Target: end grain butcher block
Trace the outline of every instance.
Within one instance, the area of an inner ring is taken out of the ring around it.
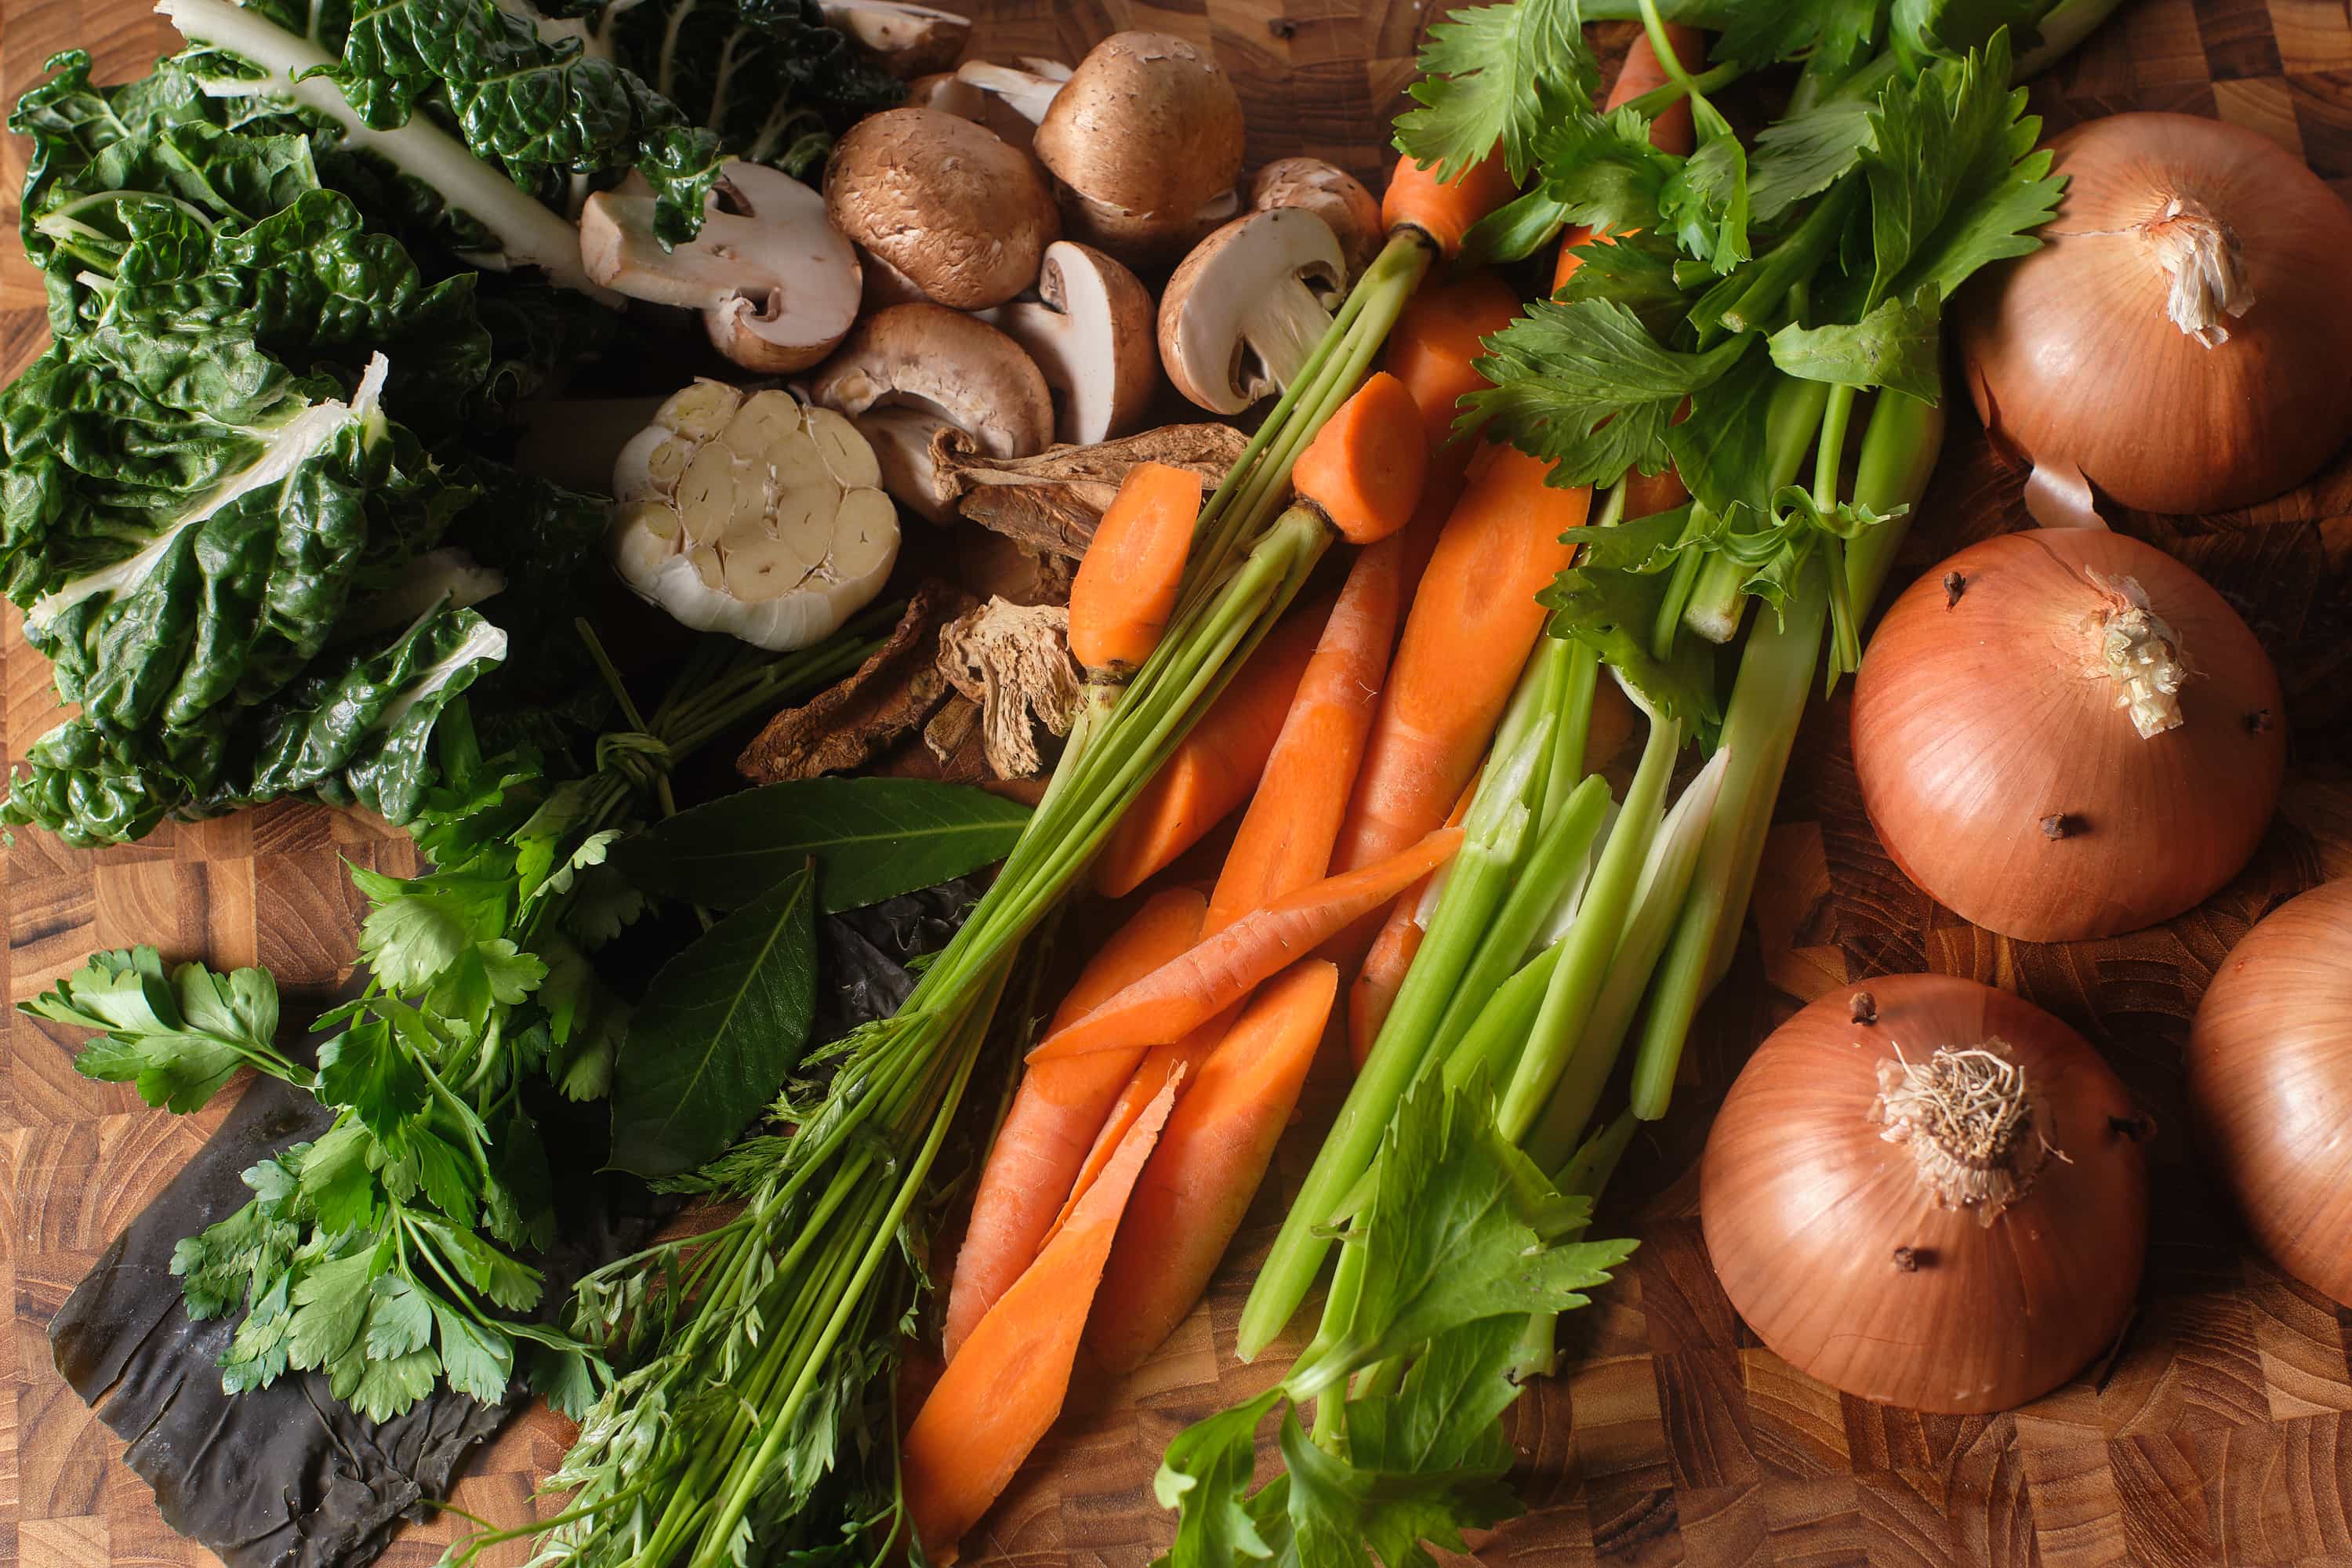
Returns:
[[[2124,525],[2188,560],[2242,611],[2287,677],[2294,760],[2282,812],[2252,865],[2206,906],[2162,929],[2063,949],[2015,943],[1970,928],[1924,898],[1893,867],[1861,814],[1840,700],[1810,716],[1760,880],[1752,938],[1703,1018],[1671,1119],[1646,1132],[1610,1194],[1608,1232],[1642,1237],[1633,1266],[1570,1324],[1563,1370],[1515,1413],[1530,1512],[1478,1546],[1490,1563],[2193,1565],[2352,1565],[2352,1318],[2252,1255],[2194,1157],[2181,1089],[2186,1020],[2225,952],[2264,911],[2323,877],[2352,875],[2352,473],[2341,463],[2306,489],[2248,512],[2197,521],[2130,516]],[[2076,1026],[2103,1050],[2157,1117],[2153,1246],[2137,1320],[2104,1365],[2024,1410],[1989,1418],[1918,1415],[1845,1399],[1780,1363],[1736,1318],[1709,1270],[1696,1215],[1697,1159],[1708,1117],[1752,1047],[1801,1003],[1885,973],[1964,973],[2018,991]],[[0,1269],[16,1327],[0,1357],[0,1559],[40,1568],[207,1561],[165,1526],[123,1447],[53,1369],[47,1328],[77,1281],[232,1111],[174,1119],[72,1071],[68,1032],[12,1013],[0,1092]],[[152,942],[169,956],[268,966],[290,987],[331,985],[352,960],[359,910],[343,862],[403,873],[415,864],[407,837],[354,816],[280,805],[89,853],[26,832],[0,856],[11,1000],[31,997],[95,949]],[[1313,1149],[1295,1131],[1208,1300],[1145,1368],[1119,1383],[1079,1383],[1071,1411],[969,1542],[968,1561],[1140,1565],[1168,1541],[1150,1478],[1170,1436],[1271,1378],[1230,1355],[1241,1297]],[[975,54],[1075,57],[1117,26],[1163,27],[1210,44],[1242,89],[1252,160],[1315,153],[1375,178],[1424,8],[1335,0],[1181,0],[1166,7],[981,5]],[[2121,108],[2182,110],[2238,122],[2290,147],[2340,192],[2352,190],[2352,25],[2340,0],[2137,0],[2032,96],[2052,127]],[[0,90],[13,102],[58,49],[89,47],[107,81],[136,74],[171,38],[140,0],[6,0],[0,7]],[[2016,487],[1963,411],[1902,572],[2022,521]],[[570,1432],[539,1408],[475,1456],[455,1490],[459,1507],[500,1523],[524,1522]],[[0,353],[13,373],[45,339],[40,281],[10,241],[0,262]],[[46,671],[5,628],[6,752],[18,758],[52,721]],[[382,1561],[423,1568],[454,1534],[451,1521],[408,1528]],[[12,137],[0,183],[14,194],[26,150]]]

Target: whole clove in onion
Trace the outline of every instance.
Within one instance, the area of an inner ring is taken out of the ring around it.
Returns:
[[[1875,1019],[1860,1023],[1845,993],[1825,994],[1779,1028],[1748,1062],[1717,1116],[1702,1161],[1700,1203],[1706,1244],[1730,1302],[1771,1350],[1800,1371],[1860,1397],[1926,1410],[1968,1415],[2005,1409],[2046,1393],[2083,1368],[2123,1330],[2142,1271],[2147,1231],[2145,1121],[2098,1053],[2065,1024],[2015,996],[1959,977],[1919,974],[1871,979]]]
[[[1974,923],[2023,941],[2067,941],[2115,934],[2166,920],[2210,896],[2245,866],[2271,818],[2282,784],[2285,753],[2282,695],[2271,661],[2242,618],[2189,568],[2152,546],[2104,529],[2059,529],[2004,535],[1973,545],[1924,575],[1890,607],[1860,664],[1852,711],[1853,754],[1864,808],[1894,860],[1926,892]],[[1957,599],[1942,585],[1956,572],[1967,584]]]
[[[2352,435],[2352,319],[2341,277],[2352,247],[2352,212],[2298,159],[2252,130],[2195,116],[2146,112],[2116,115],[2074,127],[2049,143],[2068,187],[2035,252],[1985,271],[1962,296],[1958,340],[1970,394],[1995,440],[2034,468],[2026,497],[2044,523],[2087,522],[2094,488],[2133,508],[2189,514],[2246,505],[2290,489],[2313,474]]]
[[[2338,1301],[2352,1305],[2352,879],[2306,891],[2262,920],[2228,956],[2194,1016],[2188,1050],[2189,1083],[2208,1155],[2234,1197],[2256,1242],[2289,1271]]]

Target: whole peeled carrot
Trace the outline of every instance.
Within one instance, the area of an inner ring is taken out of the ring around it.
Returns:
[[[1153,1100],[1074,1215],[999,1301],[980,1320],[920,1408],[903,1440],[900,1478],[912,1529],[929,1563],[954,1563],[959,1538],[983,1516],[1062,1410],[1085,1326],[1129,1194],[1174,1104],[1172,1089]]]
[[[1351,1063],[1360,1069],[1426,933],[1417,916],[1430,880],[1425,877],[1401,893],[1366,956],[1350,987],[1347,1019]],[[1446,826],[1460,826],[1475,797],[1477,774],[1475,771],[1447,819]]]
[[[1089,670],[1129,670],[1140,665],[1157,645],[1173,607],[1202,500],[1201,478],[1192,470],[1145,461],[1130,468],[1091,537],[1070,589],[1068,640],[1072,654]]]
[[[1318,508],[1346,540],[1370,545],[1398,532],[1411,519],[1422,491],[1427,455],[1420,410],[1412,394],[1395,376],[1381,371],[1371,375],[1330,417],[1296,461],[1291,479],[1297,497]]]
[[[1409,155],[1401,155],[1383,197],[1381,216],[1387,230],[1413,229],[1428,236],[1448,260],[1457,256],[1468,229],[1517,195],[1517,187],[1499,148],[1481,161],[1467,167],[1451,181],[1440,181],[1435,165],[1423,169]]]
[[[1427,283],[1406,303],[1383,348],[1383,369],[1400,380],[1421,411],[1433,476],[1448,470],[1455,481],[1477,447],[1474,441],[1453,439],[1461,398],[1488,385],[1475,365],[1486,353],[1483,340],[1501,331],[1519,315],[1522,302],[1517,290],[1491,270],[1477,270],[1440,284]]]
[[[1034,1259],[1109,1111],[1143,1054],[1107,1052],[1029,1067],[984,1163],[947,1294],[943,1353],[951,1362],[974,1327]],[[1058,1029],[1194,944],[1201,935],[1207,900],[1194,889],[1165,889],[1145,902],[1090,959],[1053,1017],[1051,1027]]]
[[[1342,871],[1382,862],[1439,826],[1477,767],[1547,615],[1535,597],[1571,561],[1574,546],[1562,539],[1586,520],[1590,490],[1555,489],[1545,482],[1549,466],[1507,447],[1491,447],[1448,520],[1417,591],[1382,696],[1333,864]],[[1348,956],[1360,956],[1374,934],[1367,928]]]
[[[1605,108],[1613,110],[1664,84],[1670,78],[1645,29],[1636,35],[1606,98]],[[1651,123],[1649,141],[1656,149],[1678,154],[1689,154],[1694,142],[1693,114],[1686,96],[1667,106]],[[1580,264],[1573,251],[1596,237],[1592,230],[1573,225],[1560,236],[1552,291],[1557,294]],[[1700,64],[1704,55],[1704,36],[1698,28],[1677,24],[1665,24],[1665,31],[1677,61],[1687,68]]]
[[[1306,886],[1241,919],[1049,1037],[1030,1053],[1031,1061],[1173,1042],[1247,995],[1251,989],[1391,899],[1405,886],[1448,859],[1461,844],[1461,829],[1443,829],[1380,863]]]
[[[1125,813],[1097,858],[1093,873],[1096,890],[1107,897],[1123,897],[1197,842],[1255,791],[1323,627],[1328,600],[1297,608],[1271,631]]]
[[[1108,1371],[1124,1372],[1142,1363],[1198,1301],[1249,1207],[1296,1104],[1336,998],[1337,969],[1326,961],[1299,963],[1264,986],[1192,1080],[1176,1105],[1129,1200],[1087,1330],[1087,1340]]]

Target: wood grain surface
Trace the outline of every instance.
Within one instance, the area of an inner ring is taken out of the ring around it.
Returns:
[[[2057,1568],[2352,1565],[2352,1316],[2252,1257],[2196,1161],[2181,1097],[2185,1021],[2219,962],[2253,920],[2305,886],[2352,867],[2352,463],[2302,492],[2248,512],[2200,521],[2126,516],[2118,524],[2184,556],[2242,608],[2277,661],[2287,689],[2294,761],[2282,812],[2252,868],[2206,906],[2165,928],[2101,943],[2042,948],[1989,936],[1935,906],[1895,871],[1859,810],[1840,700],[1808,719],[1759,884],[1752,938],[1702,1021],[1670,1119],[1643,1138],[1613,1190],[1602,1229],[1643,1237],[1633,1267],[1569,1326],[1563,1375],[1531,1390],[1514,1417],[1531,1512],[1478,1546],[1488,1563]],[[2153,1246],[2138,1317],[2104,1368],[2024,1410],[1988,1419],[1925,1416],[1844,1399],[1783,1365],[1738,1322],[1709,1271],[1696,1217],[1696,1166],[1709,1114],[1753,1045],[1801,1002],[1877,974],[1926,968],[1968,974],[2019,991],[2078,1026],[2105,1052],[2158,1117]],[[0,1291],[14,1306],[12,1336],[0,1342],[0,1560],[38,1568],[208,1561],[163,1528],[119,1447],[51,1370],[45,1324],[100,1249],[217,1122],[220,1111],[179,1121],[71,1070],[68,1034],[10,1012],[0,1072]],[[142,942],[221,965],[262,963],[290,984],[328,982],[351,958],[357,915],[343,860],[401,872],[414,863],[406,837],[353,816],[282,805],[90,854],[27,834],[0,854],[6,994],[25,999],[95,948]],[[1140,1566],[1169,1536],[1149,1485],[1160,1448],[1179,1427],[1278,1376],[1230,1357],[1240,1299],[1314,1145],[1309,1127],[1297,1129],[1210,1299],[1152,1363],[1124,1382],[1084,1381],[1064,1422],[969,1545],[975,1560]],[[2218,115],[2268,134],[2352,194],[2352,26],[2343,0],[2127,0],[2123,14],[2033,95],[2053,125],[2130,107]],[[1423,7],[1396,0],[1189,0],[1151,7],[1086,2],[1063,7],[984,5],[976,53],[1076,55],[1117,26],[1155,26],[1211,42],[1243,88],[1253,160],[1308,152],[1378,174],[1384,120],[1407,80]],[[13,103],[56,49],[89,47],[106,80],[135,75],[173,37],[137,0],[0,0],[0,94]],[[1966,542],[2024,523],[2015,488],[1962,413],[1901,579]],[[544,1410],[517,1425],[470,1468],[459,1506],[516,1522],[569,1434]],[[47,676],[11,623],[0,634],[5,754],[17,756],[54,719]],[[39,281],[11,239],[0,244],[0,364],[19,366],[43,340]],[[452,1533],[448,1523],[411,1530],[384,1561],[425,1568]],[[9,138],[0,181],[14,200],[25,147]]]

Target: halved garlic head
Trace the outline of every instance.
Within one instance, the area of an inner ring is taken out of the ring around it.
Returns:
[[[631,588],[690,628],[725,632],[761,647],[787,651],[822,640],[877,596],[895,564],[899,535],[895,506],[878,487],[879,465],[866,440],[845,416],[772,389],[747,395],[723,383],[699,379],[672,396],[616,460],[610,558]]]

